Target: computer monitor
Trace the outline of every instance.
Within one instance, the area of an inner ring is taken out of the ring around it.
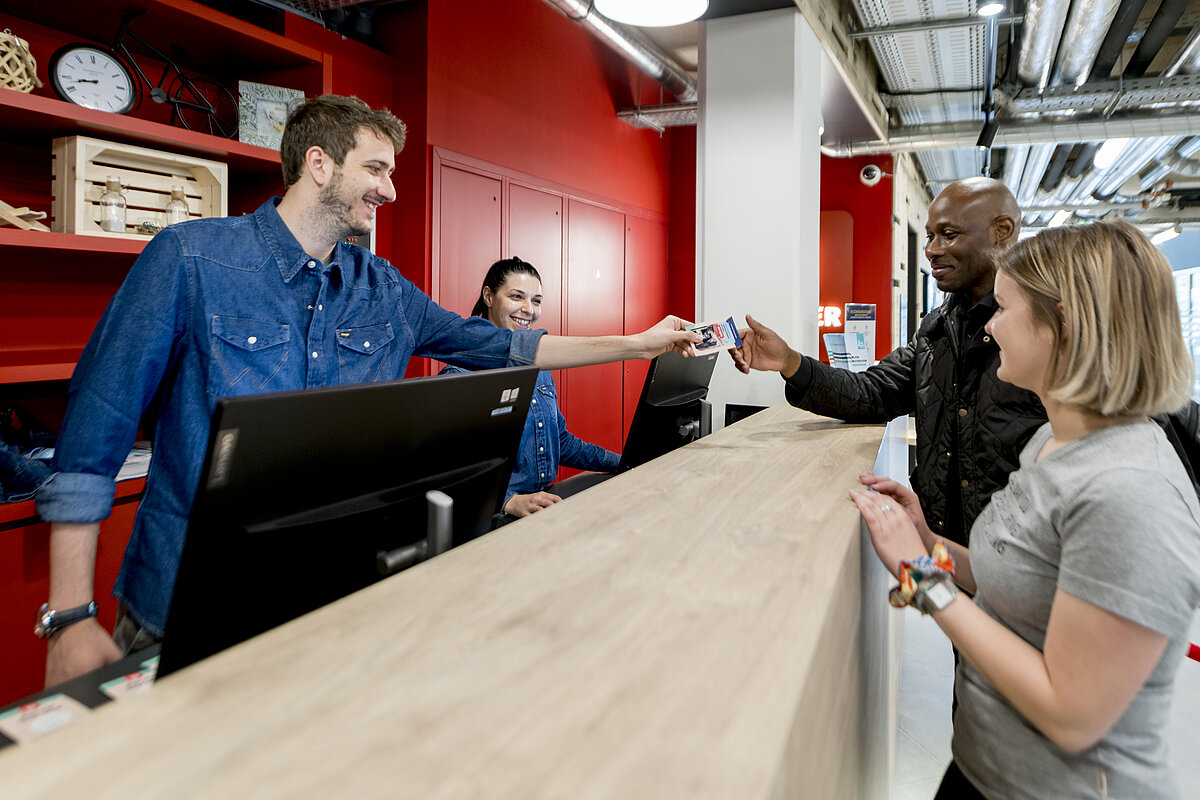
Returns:
[[[449,545],[457,545],[486,533],[503,499],[539,370],[526,367],[223,399],[211,423],[209,447],[183,551],[164,634],[159,671],[160,677],[358,590]]]
[[[651,362],[633,418],[622,455],[621,468],[626,469],[638,466],[686,444],[711,432],[711,406],[706,400],[709,383],[720,352],[688,357],[672,352],[668,352],[658,356]]]

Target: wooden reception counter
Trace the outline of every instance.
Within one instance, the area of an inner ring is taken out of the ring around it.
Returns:
[[[885,428],[831,422],[781,404],[564,502],[164,679],[145,694],[110,704],[50,736],[0,752],[0,786],[4,797],[165,797],[663,798],[886,797],[890,787],[895,667],[882,568],[864,555],[859,516],[845,495],[875,463]]]

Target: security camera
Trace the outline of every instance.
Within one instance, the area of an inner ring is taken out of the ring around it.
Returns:
[[[872,164],[867,164],[860,171],[860,180],[864,185],[869,187],[877,185],[884,175],[883,171],[877,166]]]

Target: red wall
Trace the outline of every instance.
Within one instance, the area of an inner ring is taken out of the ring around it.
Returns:
[[[853,271],[852,296],[838,299],[837,305],[842,306],[847,302],[876,303],[876,358],[881,359],[891,351],[892,213],[892,178],[885,177],[873,187],[866,187],[858,177],[863,165],[874,164],[889,173],[893,167],[891,156],[880,156],[849,158],[821,157],[821,211],[846,211],[853,218],[852,253],[848,254]],[[824,247],[821,271],[821,285],[838,282],[838,275],[826,274],[829,269],[845,269],[847,259],[825,258]],[[822,290],[822,303],[830,301]]]

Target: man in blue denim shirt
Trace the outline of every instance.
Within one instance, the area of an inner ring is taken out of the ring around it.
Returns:
[[[473,369],[532,364],[548,369],[652,356],[669,349],[686,350],[694,338],[675,317],[633,337],[542,337],[543,331],[507,332],[481,319],[464,319],[437,306],[385,260],[341,240],[370,232],[377,208],[396,199],[390,176],[405,137],[404,125],[387,111],[374,111],[357,99],[328,96],[308,100],[290,116],[281,148],[286,194],[239,218],[201,220],[170,227],[149,242],[98,324],[72,378],[68,411],[58,443],[56,472],[39,494],[38,511],[52,525],[49,610],[63,618],[82,621],[48,626],[47,686],[119,659],[122,649],[161,637],[216,401],[224,396],[402,378],[411,355],[431,356]],[[115,642],[85,610],[92,599],[98,523],[110,514],[116,474],[135,437],[141,414],[153,403],[157,419],[155,453],[131,538],[114,590],[123,611]]]

